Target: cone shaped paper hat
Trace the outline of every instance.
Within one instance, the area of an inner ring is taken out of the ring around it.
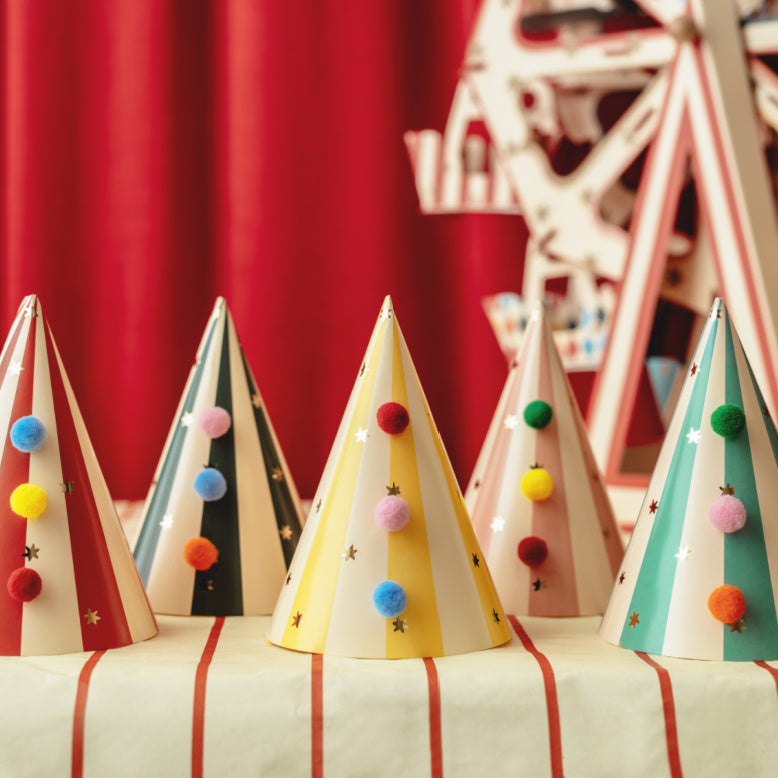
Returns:
[[[505,618],[444,449],[435,426],[392,307],[391,298],[386,297],[370,342],[273,617],[269,639],[280,646],[301,651],[369,658],[431,657],[474,651],[502,644],[510,640]]]
[[[510,372],[464,499],[506,612],[534,616],[576,616],[598,614],[604,610],[623,551],[611,507],[602,482],[576,402],[556,348],[545,309],[539,304],[532,313],[517,357],[511,364]]]
[[[778,513],[778,436],[722,300],[716,300],[698,343],[600,629],[601,636],[614,643],[646,653],[687,658],[729,660],[778,660]]]
[[[145,507],[140,533],[134,554],[155,613],[184,615],[270,615],[302,529],[298,495],[223,298],[217,299],[178,408]]]
[[[0,463],[0,485],[5,515],[0,523],[0,578],[6,584],[0,594],[0,655],[46,655],[114,648],[150,638],[157,633],[156,624],[58,351],[37,298],[33,295],[24,298],[0,356],[0,429],[4,443]]]

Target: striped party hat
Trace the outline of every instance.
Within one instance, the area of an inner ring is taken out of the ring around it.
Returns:
[[[298,495],[224,300],[219,297],[208,322],[164,448],[144,509],[141,530],[133,553],[155,612],[176,615],[270,615],[301,532],[301,513]]]
[[[453,474],[394,313],[390,297],[385,298],[301,538],[273,616],[269,637],[272,643],[299,651],[370,658],[434,657],[484,649],[506,643],[510,638],[505,618]]]
[[[723,302],[716,299],[696,349],[599,631],[604,639],[628,648],[652,654],[697,659],[752,660],[778,660],[778,519],[773,508],[778,502],[778,435]]]
[[[0,428],[4,442],[0,462],[0,486],[7,515],[0,522],[0,575],[7,589],[0,594],[0,655],[46,655],[114,648],[150,638],[157,633],[157,627],[55,343],[35,294],[24,298],[0,355]]]
[[[559,356],[544,306],[538,304],[530,317],[519,352],[512,363],[508,377],[465,495],[466,504],[504,607],[510,614],[535,616],[579,616],[603,613],[623,551],[610,503],[601,480],[577,404]]]

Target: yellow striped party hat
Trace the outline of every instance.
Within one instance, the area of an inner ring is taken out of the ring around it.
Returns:
[[[386,296],[273,616],[268,639],[278,645],[299,651],[367,658],[433,657],[479,650],[507,643],[510,637],[504,614],[394,312],[391,298]]]

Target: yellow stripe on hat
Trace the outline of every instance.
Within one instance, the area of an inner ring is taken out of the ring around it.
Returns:
[[[367,366],[342,447],[324,502],[321,515],[305,563],[281,642],[284,647],[318,653],[324,653],[331,614],[342,560],[341,556],[351,516],[352,504],[364,446],[356,440],[356,431],[368,418],[375,386],[381,343],[390,320],[386,319],[376,325],[377,336],[372,339],[373,349],[366,358]]]
[[[426,399],[422,394],[421,399],[424,404],[432,438],[435,442],[436,450],[446,481],[452,505],[453,505],[463,543],[470,557],[476,554],[483,558],[476,536],[446,452],[439,434],[434,424]],[[485,620],[493,646],[502,645],[510,640],[510,631],[491,577],[485,565],[470,566],[471,570]]]
[[[400,584],[406,591],[409,605],[399,618],[406,620],[408,632],[397,631],[391,619],[387,619],[386,657],[393,658],[428,656],[441,656],[444,652],[420,485],[412,423],[402,433],[391,435],[390,482],[396,483],[401,489],[400,496],[407,502],[410,509],[410,521],[401,531],[389,533],[388,544],[388,578]],[[402,354],[402,340],[396,321],[393,320],[392,400],[408,408],[408,400]]]

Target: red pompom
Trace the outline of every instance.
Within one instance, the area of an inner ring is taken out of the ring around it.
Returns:
[[[214,544],[209,540],[203,537],[195,537],[186,542],[184,549],[184,558],[187,563],[194,568],[201,571],[209,569],[218,560],[218,550]]]
[[[394,402],[389,402],[380,406],[377,412],[377,419],[380,429],[389,434],[398,434],[404,431],[409,423],[409,415],[405,407],[398,403]]]
[[[546,542],[542,539],[534,536],[529,536],[520,541],[518,545],[518,555],[520,560],[529,567],[534,567],[543,563],[546,559],[548,555],[548,550]]]
[[[33,600],[40,594],[42,587],[42,580],[40,576],[33,568],[21,567],[13,571],[9,577],[7,583],[7,589],[11,597],[22,602],[28,602]]]

